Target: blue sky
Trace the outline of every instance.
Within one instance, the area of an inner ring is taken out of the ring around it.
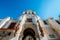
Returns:
[[[42,19],[46,19],[50,17],[54,17],[56,20],[58,17],[59,14],[60,16],[60,0],[0,0],[0,17],[1,19],[6,17],[9,16],[14,19],[16,19],[20,16],[21,16],[23,11],[27,10],[31,10],[36,11],[37,15],[39,15]]]

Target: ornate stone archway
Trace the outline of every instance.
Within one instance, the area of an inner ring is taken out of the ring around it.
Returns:
[[[22,40],[36,40],[35,35],[35,33],[33,29],[29,28],[28,28],[26,29],[25,29],[23,33],[24,37],[23,36]]]

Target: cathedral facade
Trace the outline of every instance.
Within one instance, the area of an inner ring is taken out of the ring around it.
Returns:
[[[0,22],[0,40],[60,40],[60,18],[57,20],[56,20],[52,18],[48,18],[47,20],[42,20],[37,14],[36,16],[36,12],[29,10],[25,11],[24,11],[22,15],[16,20],[11,19],[10,17],[6,17],[5,19],[1,19]]]

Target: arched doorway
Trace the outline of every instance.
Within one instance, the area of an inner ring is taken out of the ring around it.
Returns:
[[[28,27],[25,31],[24,29],[23,35],[25,36],[21,39],[24,40],[36,40],[35,35],[35,33],[33,29],[29,28]]]

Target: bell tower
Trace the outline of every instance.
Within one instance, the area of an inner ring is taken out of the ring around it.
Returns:
[[[21,34],[20,32],[21,36],[20,34],[20,40],[40,40],[40,30],[38,25],[40,24],[37,22],[40,18],[37,16],[35,12],[31,10],[28,10],[22,13],[24,14],[19,18],[23,18],[21,20],[23,24]]]

